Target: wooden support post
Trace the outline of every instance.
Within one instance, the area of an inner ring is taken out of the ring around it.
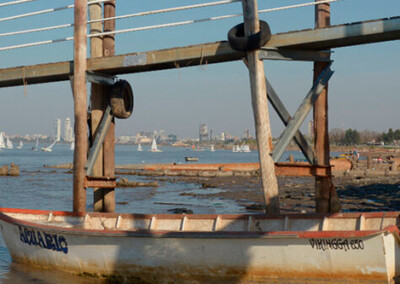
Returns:
[[[105,107],[103,97],[103,86],[100,84],[91,83],[91,96],[90,100],[91,102],[91,134],[93,138],[104,113]],[[90,40],[90,58],[102,57],[103,53],[103,41],[102,37],[92,37]],[[93,210],[96,212],[103,212],[103,202],[104,190],[100,188],[93,188]],[[89,5],[89,15],[91,20],[100,19],[102,18],[102,3],[99,3]],[[101,149],[98,155],[98,158],[93,168],[93,177],[103,177],[103,153]],[[103,31],[102,22],[90,23],[90,33],[99,33]],[[97,0],[88,0],[92,2]]]
[[[87,50],[87,0],[75,0],[74,15],[74,78],[73,86],[74,108],[74,118],[75,122],[74,126],[75,136],[75,145],[73,165],[73,212],[86,212],[86,192],[84,188],[85,172],[84,165],[85,167],[88,146],[87,131],[87,93],[86,78],[87,60],[86,56]]]
[[[105,139],[103,147],[104,163],[104,177],[115,177],[115,125],[114,118],[110,125],[107,133]],[[105,212],[115,212],[115,189],[113,188],[104,189],[103,205]],[[104,36],[103,43],[103,56],[115,56],[115,37],[113,34]],[[104,2],[104,18],[115,17],[115,8],[116,0]],[[104,32],[115,31],[115,20],[109,20],[104,22]],[[104,96],[104,100],[108,103],[109,99],[109,96]],[[110,87],[106,86],[102,86],[105,90]]]
[[[260,167],[262,179],[262,185],[264,193],[264,199],[267,213],[279,213],[279,197],[277,180],[275,174],[275,166],[270,154],[272,148],[270,127],[266,89],[264,67],[263,63],[259,58],[259,51],[247,51],[247,60],[249,69],[252,105],[254,117],[257,141],[259,152]],[[244,17],[245,35],[248,36],[258,32],[260,28],[259,23],[257,0],[242,0],[243,12]]]
[[[314,139],[315,154],[317,166],[330,166],[330,150],[328,130],[328,85],[327,85],[316,101],[314,107],[315,141]],[[332,177],[330,173],[327,177],[320,177],[316,176],[316,192],[315,196],[316,200],[316,212],[321,213],[335,212],[340,211],[341,206],[332,182]],[[318,28],[330,27],[330,6],[329,2],[324,4],[315,5],[315,27]],[[322,71],[330,63],[320,62],[314,62],[314,82]],[[316,0],[316,2],[323,1],[321,0]]]

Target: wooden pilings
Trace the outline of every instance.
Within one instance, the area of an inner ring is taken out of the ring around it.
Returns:
[[[330,162],[330,150],[328,128],[328,84],[321,93],[315,103],[314,108],[314,124],[315,138],[314,142],[316,163],[317,166],[329,166]],[[332,176],[328,175],[327,177],[316,176],[316,182],[315,186],[316,212],[321,213],[326,213],[334,211],[339,211],[341,207],[337,197],[335,189],[332,183]],[[330,27],[330,4],[328,3],[322,4],[316,5],[315,10],[315,27],[318,28]],[[322,71],[330,63],[320,62],[314,62],[314,81],[316,80]],[[322,0],[315,0],[318,2]]]
[[[74,74],[73,87],[74,109],[74,115],[75,123],[74,127],[75,135],[75,142],[73,176],[73,212],[86,212],[86,192],[84,188],[85,173],[84,168],[86,161],[88,145],[87,132],[87,93],[86,78],[87,60],[86,56],[87,50],[87,0],[75,0],[74,15]]]
[[[259,155],[263,192],[264,190],[264,199],[267,213],[279,213],[279,199],[277,179],[276,180],[274,162],[270,154],[272,148],[270,124],[269,118],[264,69],[263,63],[259,58],[259,50],[247,51],[247,59],[250,79],[252,106],[253,110]],[[242,0],[244,20],[245,36],[249,36],[260,31],[257,3],[257,0]]]
[[[102,84],[91,83],[91,121],[90,119],[91,126],[91,135],[94,137],[104,112],[105,107],[103,97],[104,96]],[[90,40],[90,58],[103,57],[103,37],[92,37]],[[103,211],[103,188],[93,188],[93,209],[95,212],[99,212]],[[103,151],[100,150],[96,161],[93,168],[93,177],[103,177],[104,174],[103,169]],[[91,20],[102,19],[102,4],[100,3],[89,5],[89,15]],[[103,26],[102,22],[95,22],[90,24],[90,33],[98,33],[103,32]],[[97,0],[88,0],[92,2]]]
[[[115,123],[114,118],[109,125],[108,131],[105,138],[103,147],[104,165],[104,176],[113,178],[115,175]],[[103,212],[115,212],[115,188],[104,188],[103,191]],[[115,36],[112,34],[104,36],[103,41],[103,56],[115,56]],[[115,8],[116,0],[104,2],[104,18],[110,18],[115,17]],[[104,22],[104,32],[115,31],[115,20],[108,20]],[[108,103],[109,99],[107,95],[102,98]],[[104,89],[109,88],[108,86],[103,86]]]

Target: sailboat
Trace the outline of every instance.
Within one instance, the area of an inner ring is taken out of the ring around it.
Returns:
[[[13,149],[13,144],[11,140],[7,137],[6,140],[6,145],[7,149]]]
[[[70,150],[74,150],[75,146],[75,142],[71,142],[70,146]]]
[[[247,153],[251,152],[250,148],[248,144],[245,144],[241,146],[241,148],[242,152],[246,152]]]
[[[33,147],[32,148],[33,151],[38,151],[38,148],[39,138],[37,137],[35,146]]]
[[[43,147],[42,146],[41,151],[48,152],[52,152],[52,147],[56,144],[57,140],[55,140],[52,144],[47,147]]]
[[[23,145],[23,141],[21,140],[19,144],[19,146],[17,146],[17,149],[22,149]]]
[[[140,143],[140,141],[138,144],[137,151],[143,151],[142,147]]]
[[[152,141],[151,150],[150,148],[149,152],[162,152],[162,150],[160,150],[157,148],[157,144],[155,138],[153,138],[153,143]]]
[[[214,145],[211,145],[210,150],[211,152],[215,152],[215,150]]]
[[[5,149],[6,147],[4,137],[3,132],[0,132],[0,149]]]

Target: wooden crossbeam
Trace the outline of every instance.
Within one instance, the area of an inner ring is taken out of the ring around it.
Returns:
[[[169,49],[127,54],[114,56],[88,59],[87,66],[88,70],[113,75],[142,72],[200,65],[239,60],[245,57],[244,53],[233,50],[226,41],[216,42]],[[296,49],[318,50],[386,41],[400,39],[400,17],[383,19],[333,26],[327,28],[296,31],[273,35],[265,47]],[[69,76],[73,74],[73,61],[60,62],[0,69],[0,87],[6,87],[22,85],[26,82],[32,84],[69,80]]]

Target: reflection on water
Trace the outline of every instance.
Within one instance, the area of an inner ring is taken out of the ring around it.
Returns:
[[[72,176],[70,170],[44,168],[43,165],[52,165],[72,162],[73,154],[68,145],[55,145],[52,152],[36,152],[30,150],[33,145],[25,145],[24,149],[5,150],[0,153],[0,166],[14,163],[20,167],[20,177],[0,177],[0,207],[6,207],[51,210],[72,210]],[[183,207],[190,209],[196,214],[244,213],[244,208],[232,202],[226,202],[217,198],[211,199],[193,198],[188,194],[181,193],[200,193],[197,185],[182,183],[170,183],[166,181],[158,181],[160,186],[156,188],[118,188],[116,194],[116,211],[130,213],[168,213],[172,208]],[[164,147],[162,153],[149,153],[145,146],[143,152],[137,152],[135,146],[116,146],[116,164],[163,163],[185,163],[184,156],[195,156],[199,158],[199,163],[221,163],[258,162],[258,152],[244,153],[234,153],[230,151],[193,151],[180,148]],[[43,271],[39,269],[11,263],[11,259],[0,235],[0,277],[1,283],[92,283],[102,283],[97,279],[80,277],[53,271]],[[88,189],[87,196],[87,205],[88,209],[92,208],[93,193]],[[201,189],[201,192],[214,193],[221,189],[215,188]],[[301,153],[294,152],[295,158],[302,159]],[[137,180],[146,180],[146,178],[136,176],[131,178]],[[282,162],[287,159],[288,154],[282,158]]]

